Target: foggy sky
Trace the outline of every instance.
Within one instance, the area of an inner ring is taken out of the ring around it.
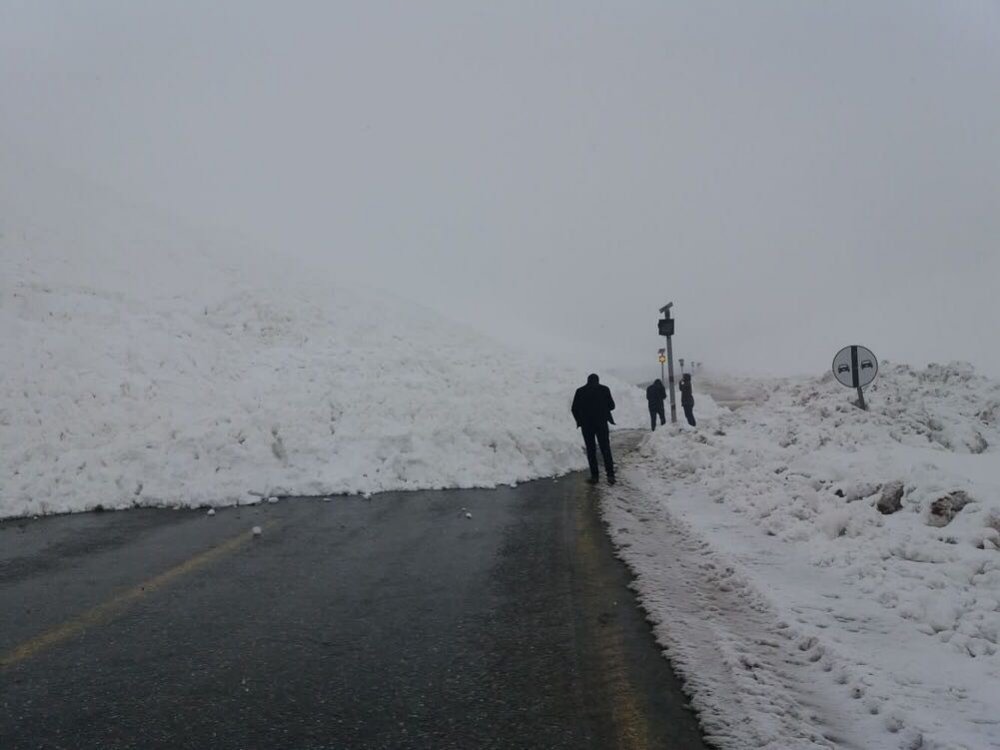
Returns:
[[[1000,375],[1000,4],[989,0],[962,2],[498,2],[15,2],[0,0],[0,146],[69,168],[138,200],[253,238],[260,246],[344,284],[357,280],[402,294],[506,340],[601,367],[656,368],[656,308],[674,300],[678,319],[677,355],[741,372],[822,373],[840,346],[861,342],[884,358],[915,363],[964,359]]]

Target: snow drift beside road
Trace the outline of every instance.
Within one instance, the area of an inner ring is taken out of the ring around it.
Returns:
[[[140,505],[191,505],[253,502],[253,495],[363,493],[402,489],[489,486],[562,473],[585,466],[582,444],[568,411],[572,393],[588,374],[535,362],[419,308],[388,297],[350,290],[258,258],[246,247],[177,227],[139,208],[127,208],[94,190],[33,184],[32,172],[6,170],[0,195],[0,517]],[[621,425],[639,424],[646,418],[640,391],[613,382]]]
[[[621,473],[622,484],[609,495],[604,511],[622,555],[636,571],[642,600],[681,671],[710,736],[722,747],[811,748],[1000,748],[1000,382],[979,376],[966,364],[934,365],[922,370],[884,364],[875,388],[869,390],[870,413],[850,405],[851,393],[826,377],[722,384],[718,390],[737,403],[744,392],[766,400],[731,411],[702,410],[698,429],[657,430]]]

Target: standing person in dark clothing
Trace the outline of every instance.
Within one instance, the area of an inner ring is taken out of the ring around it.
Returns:
[[[656,427],[656,418],[658,414],[661,426],[665,424],[665,417],[664,402],[667,395],[665,387],[660,379],[656,379],[646,390],[646,394],[651,421],[651,430],[655,431]]]
[[[594,484],[598,482],[597,448],[599,444],[609,485],[615,483],[615,473],[609,438],[609,424],[615,424],[611,412],[616,408],[609,387],[600,384],[597,374],[592,374],[588,376],[587,384],[576,390],[571,409],[577,426],[582,429],[590,471],[589,483]]]
[[[679,387],[681,395],[681,403],[688,423],[692,426],[696,426],[696,421],[693,413],[694,399],[692,389],[691,374],[685,373],[682,377]]]

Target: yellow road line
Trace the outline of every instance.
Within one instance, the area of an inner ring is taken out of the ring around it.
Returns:
[[[627,665],[624,642],[620,632],[613,628],[600,628],[594,633],[600,641],[595,651],[607,684],[611,705],[611,722],[614,726],[616,737],[615,747],[619,750],[646,750],[649,746],[648,726],[642,702],[636,693],[636,686],[631,679]],[[576,538],[578,557],[584,565],[586,579],[590,581],[602,581],[607,575],[595,535],[600,532],[594,529],[582,504],[576,508]],[[588,599],[584,603],[594,603]]]
[[[192,557],[159,575],[122,592],[114,597],[51,629],[21,644],[0,657],[0,669],[9,667],[29,659],[43,651],[76,636],[89,628],[107,623],[119,615],[131,604],[142,597],[160,590],[182,576],[189,574],[236,550],[252,539],[252,532],[246,532]]]

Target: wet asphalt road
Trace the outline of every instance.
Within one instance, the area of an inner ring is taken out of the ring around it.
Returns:
[[[695,721],[628,588],[629,575],[613,553],[597,513],[598,492],[577,475],[491,491],[390,493],[370,499],[303,500],[217,512],[145,510],[0,523],[0,749],[40,748],[702,748]],[[265,527],[259,539],[246,533],[253,524]]]

